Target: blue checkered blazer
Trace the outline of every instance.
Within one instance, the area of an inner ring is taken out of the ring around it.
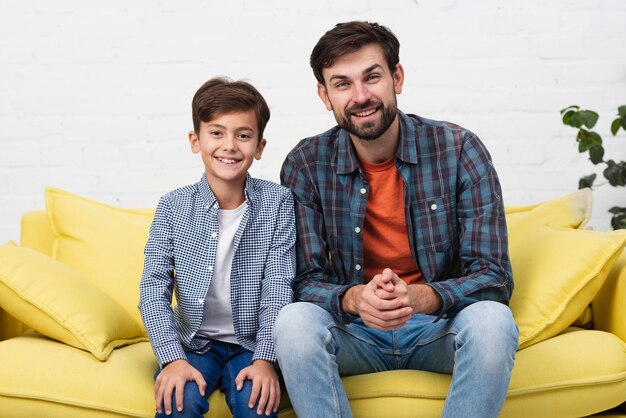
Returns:
[[[184,348],[202,354],[210,349],[211,341],[196,334],[201,324],[205,297],[211,284],[219,231],[217,217],[219,205],[204,176],[198,183],[177,189],[163,196],[159,201],[145,249],[144,270],[140,285],[140,298],[139,307],[152,347],[161,366],[177,359],[186,359]],[[231,277],[231,297],[234,329],[239,344],[254,353],[253,359],[276,361],[272,338],[272,329],[277,315],[281,308],[292,301],[293,295],[291,286],[295,273],[295,242],[296,236],[293,199],[288,189],[272,182],[253,178],[248,175],[245,188],[247,206],[235,238]],[[177,305],[172,309],[172,294],[176,297]]]

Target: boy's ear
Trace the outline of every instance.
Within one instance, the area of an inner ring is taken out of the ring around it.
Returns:
[[[267,143],[266,139],[264,138],[262,138],[257,145],[255,152],[255,156],[254,156],[256,160],[260,160],[264,149]]]
[[[328,94],[326,87],[322,83],[318,83],[317,86],[317,93],[320,98],[326,106],[327,110],[332,111],[333,109],[332,104],[329,99]]]
[[[196,132],[191,130],[188,134],[189,142],[193,153],[197,153],[200,151],[200,147],[199,138]]]

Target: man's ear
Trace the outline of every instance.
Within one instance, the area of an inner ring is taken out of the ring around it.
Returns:
[[[197,154],[200,150],[200,145],[199,138],[196,132],[195,131],[191,131],[188,133],[188,137],[192,152]]]
[[[332,105],[329,99],[328,94],[326,87],[322,83],[318,83],[317,86],[317,93],[320,98],[324,103],[327,109],[327,110],[332,111],[333,109]]]
[[[400,94],[402,92],[402,88],[404,80],[404,71],[402,65],[399,63],[395,66],[393,74],[394,86],[394,90],[396,94]]]
[[[267,143],[267,140],[264,138],[262,138],[257,145],[255,152],[255,156],[253,157],[257,160],[260,160],[264,149]]]

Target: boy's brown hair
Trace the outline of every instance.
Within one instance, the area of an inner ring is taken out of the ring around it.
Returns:
[[[396,66],[399,62],[399,42],[395,35],[387,28],[377,23],[361,21],[350,21],[352,22],[339,23],[332,29],[326,32],[319,40],[315,46],[310,57],[310,65],[317,80],[320,84],[325,84],[322,72],[324,68],[330,67],[336,59],[344,55],[355,51],[368,44],[377,44],[381,47],[390,70],[393,72]]]
[[[255,87],[248,83],[240,80],[234,81],[226,77],[215,77],[204,83],[197,91],[192,100],[192,115],[194,130],[198,134],[201,122],[207,122],[224,113],[243,112],[251,110],[255,112],[259,133],[259,140],[263,139],[263,133],[267,123],[270,118],[270,110],[265,100]]]

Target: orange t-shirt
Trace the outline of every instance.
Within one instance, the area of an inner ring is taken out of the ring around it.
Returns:
[[[372,164],[360,161],[363,172],[370,189],[367,202],[363,235],[364,243],[364,279],[367,283],[373,276],[382,272],[384,268],[390,268],[402,279],[407,283],[420,283],[425,281],[410,250],[405,214],[404,195],[404,183],[393,159],[381,164]]]

